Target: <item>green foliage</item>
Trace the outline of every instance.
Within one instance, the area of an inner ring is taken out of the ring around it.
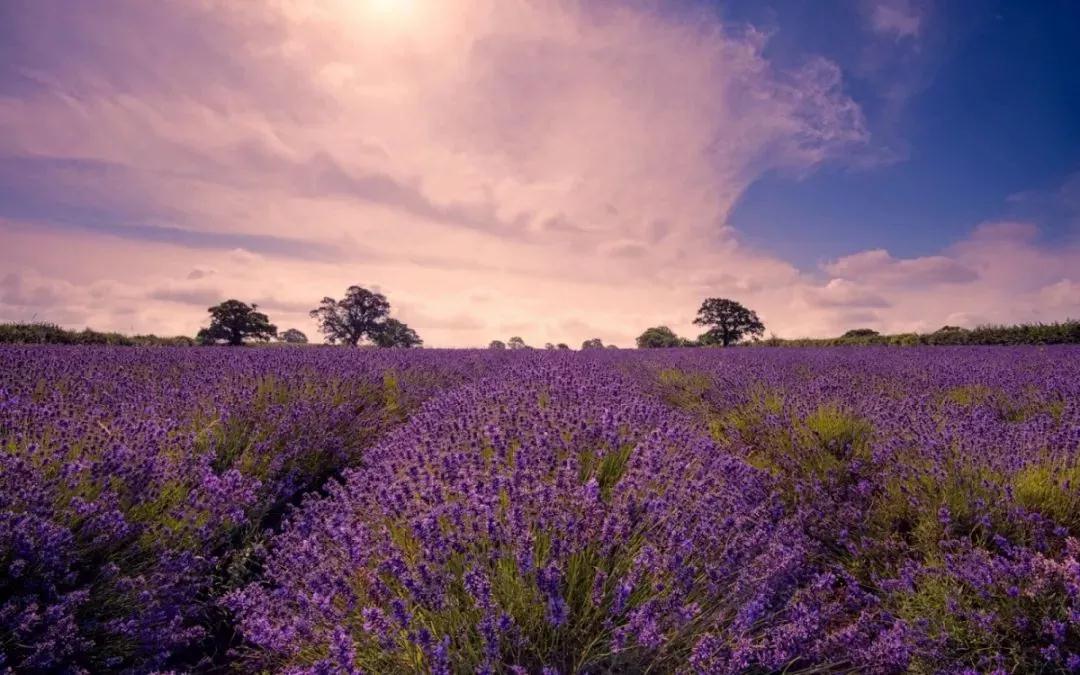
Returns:
[[[380,574],[379,583],[404,602],[413,626],[422,626],[435,636],[448,636],[455,659],[452,672],[475,672],[489,653],[482,630],[485,612],[468,588],[469,576],[483,578],[489,586],[491,602],[513,622],[515,638],[503,638],[496,647],[501,663],[521,665],[529,672],[538,672],[545,665],[566,673],[597,672],[645,672],[650,663],[657,672],[675,672],[672,662],[684,662],[697,624],[692,623],[655,651],[647,653],[638,645],[613,653],[611,644],[620,623],[646,602],[663,602],[669,585],[638,561],[644,549],[644,524],[614,542],[587,544],[569,556],[560,567],[562,594],[566,604],[566,621],[554,626],[547,616],[547,601],[541,589],[539,572],[553,562],[552,541],[561,533],[549,531],[538,519],[527,523],[534,552],[525,570],[515,556],[506,554],[505,543],[480,536],[471,545],[472,549],[453,554],[446,565],[452,576],[438,608],[413,603],[398,574]],[[366,601],[370,587],[359,579],[354,589],[360,596],[355,608],[343,623],[353,638],[356,665],[368,672],[403,673],[430,672],[431,664],[423,653],[409,644],[406,629],[391,627],[389,638],[395,649],[388,649],[373,632],[364,630],[363,607],[374,604]],[[635,446],[629,444],[619,447],[585,448],[570,455],[579,461],[578,477],[583,486],[595,479],[602,500],[608,501],[625,472]],[[402,553],[405,565],[414,566],[419,559],[419,540],[406,523],[390,520],[379,524]],[[288,665],[303,667],[317,662],[327,655],[324,647],[293,656]],[[702,623],[729,608],[703,601],[698,617]],[[614,626],[611,620],[621,585],[631,585]],[[505,494],[497,518],[510,519],[510,500]],[[698,577],[696,597],[706,598],[708,578]],[[492,453],[487,461],[513,463],[513,452],[501,460]],[[451,527],[450,520],[442,520],[440,527]]]
[[[49,323],[0,323],[0,343],[13,344],[49,344],[82,345],[139,346],[192,346],[196,344],[195,340],[187,336],[161,337],[154,335],[144,335],[126,336],[119,333],[94,331],[88,328],[81,331],[71,331]]]
[[[887,595],[887,608],[909,622],[924,622],[930,636],[943,640],[939,649],[976,662],[978,653],[999,651],[1026,640],[1023,625],[1039,631],[1038,618],[1052,617],[1064,621],[1068,614],[1067,595],[1045,578],[1016,578],[1016,587],[1010,590],[1006,581],[988,589],[983,580],[957,573],[957,569],[989,566],[1001,554],[998,537],[1023,546],[1040,545],[1039,525],[1010,506],[1010,501],[1067,529],[1075,536],[1080,521],[1080,497],[1075,490],[1080,468],[1054,457],[1039,458],[1011,475],[979,463],[963,452],[955,451],[943,465],[920,460],[917,451],[899,453],[889,461],[904,469],[873,495],[860,538],[862,545],[852,554],[838,557],[840,562],[865,583],[902,576],[899,562],[917,560],[923,566],[904,586]],[[936,654],[925,654],[912,663],[913,672],[936,672]],[[1031,672],[1039,661],[1017,651],[1014,655],[1017,672]],[[986,398],[986,393],[973,389],[955,396],[976,401]]]
[[[883,610],[913,625],[921,625],[934,643],[915,653],[909,672],[939,673],[943,654],[960,663],[979,664],[982,653],[1007,653],[1006,668],[1014,672],[1055,672],[1036,651],[1017,647],[1041,641],[1046,620],[1068,623],[1074,595],[1070,572],[1058,574],[1061,539],[1047,541],[1047,532],[1063,527],[1072,538],[1080,535],[1080,463],[1068,454],[1049,450],[1019,466],[990,463],[966,446],[945,447],[931,458],[911,439],[912,446],[873,445],[875,429],[859,412],[835,402],[808,408],[759,382],[737,392],[718,391],[705,375],[671,368],[655,372],[660,397],[669,404],[700,417],[720,444],[746,453],[747,462],[775,476],[778,493],[786,504],[812,503],[815,511],[809,529],[823,545],[823,554],[868,589],[880,589]],[[940,425],[962,414],[976,419],[990,412],[1006,423],[1034,422],[1061,425],[1066,402],[1031,390],[1006,391],[974,382],[941,390],[927,405]],[[997,565],[1010,556],[1009,546],[1047,547],[1042,569],[992,577],[971,572]],[[831,516],[833,507],[856,509],[842,517]],[[894,339],[887,336],[865,336],[859,339]]]
[[[383,391],[386,410],[391,417],[395,417],[401,420],[405,419],[406,415],[401,388],[400,380],[398,374],[392,370],[388,370],[383,375]]]
[[[1025,324],[1013,326],[996,326],[990,325],[978,327],[970,331],[967,344],[997,345],[1045,344],[1080,343],[1080,321],[1073,320],[1060,323],[1042,324]]]
[[[591,545],[573,554],[566,562],[564,582],[568,615],[574,619],[554,628],[546,618],[544,597],[539,588],[536,571],[523,572],[512,556],[484,556],[489,562],[480,568],[466,569],[465,556],[457,555],[449,564],[456,577],[448,586],[442,606],[437,610],[417,605],[407,606],[415,624],[423,626],[434,635],[450,635],[456,657],[455,672],[474,672],[485,658],[485,640],[478,628],[484,613],[467,590],[467,574],[482,574],[490,583],[491,600],[510,617],[521,635],[516,641],[505,640],[499,647],[507,662],[532,665],[536,671],[556,653],[562,662],[560,672],[625,672],[639,672],[637,650],[611,655],[612,628],[603,624],[616,589],[614,583],[603,584],[599,599],[592,595],[596,580],[624,578],[642,547],[640,534],[603,552]],[[423,653],[410,645],[404,629],[392,638],[398,650],[386,650],[376,637],[362,629],[364,620],[358,613],[348,620],[356,649],[356,664],[370,673],[427,673],[430,666]],[[533,571],[549,563],[551,534],[537,528]],[[386,528],[400,547],[407,550],[412,535],[400,525],[390,523]],[[642,604],[647,597],[638,589],[627,601],[627,613]],[[296,659],[301,663],[314,663],[326,655],[314,649]],[[380,581],[405,595],[398,579],[388,575]],[[478,541],[476,547],[496,549],[492,542]],[[648,588],[647,580],[640,588]]]
[[[682,346],[683,340],[676,335],[671,329],[666,326],[656,326],[648,329],[644,332],[636,339],[637,348],[665,348]]]
[[[807,444],[820,450],[825,454],[840,461],[846,461],[854,458],[868,459],[868,448],[872,430],[870,423],[852,412],[836,404],[827,404],[819,407],[806,417],[804,422]]]
[[[913,333],[905,333],[895,335],[887,336],[887,344],[891,346],[916,346],[920,344],[920,336]]]
[[[659,397],[670,405],[694,414],[703,420],[713,438],[724,444],[735,442],[745,451],[748,463],[773,474],[791,490],[801,482],[823,480],[850,482],[855,479],[854,463],[868,464],[871,460],[870,443],[873,433],[872,425],[860,415],[837,403],[826,403],[802,415],[786,406],[783,393],[761,384],[749,385],[742,403],[718,407],[710,397],[712,383],[706,374],[664,368],[656,373]]]
[[[612,491],[625,472],[633,449],[633,445],[625,445],[615,450],[611,450],[599,456],[591,450],[586,450],[581,453],[580,458],[579,480],[583,484],[595,478],[597,482],[602,500],[606,502],[610,501]]]
[[[264,342],[277,335],[277,327],[270,323],[266,314],[257,311],[257,304],[249,305],[233,298],[207,309],[211,316],[210,327],[199,330],[198,339],[202,344],[214,344],[225,343],[231,346],[240,346],[247,340],[251,340]]]
[[[758,337],[763,334],[765,328],[755,312],[732,300],[721,298],[708,298],[702,304],[694,321],[695,324],[710,327],[699,339],[700,344],[727,346],[737,343],[746,337]]]
[[[1064,410],[1064,401],[1057,399],[1045,400],[1030,393],[1009,395],[1004,391],[992,389],[983,385],[974,384],[955,387],[947,390],[941,396],[940,405],[945,408],[950,405],[966,408],[983,406],[993,411],[1001,420],[1009,422],[1022,422],[1040,415],[1049,415],[1056,425]],[[942,413],[948,415],[948,410],[943,408]]]
[[[688,372],[673,368],[669,368],[658,371],[657,376],[661,399],[674,407],[690,411],[705,411],[708,407],[704,399],[711,386],[711,380],[705,373]]]
[[[982,404],[992,399],[994,395],[994,391],[985,385],[977,384],[972,385],[964,385],[947,389],[942,395],[942,400],[949,403],[963,407],[969,407]]]
[[[398,347],[405,348],[419,347],[424,343],[414,330],[404,323],[394,318],[388,318],[378,326],[370,336],[377,347],[388,348]]]
[[[1022,324],[1010,326],[981,326],[970,330],[953,326],[945,326],[932,333],[923,334],[909,333],[889,335],[881,335],[867,329],[852,330],[837,338],[812,338],[782,339],[774,336],[754,344],[762,346],[805,347],[848,346],[994,345],[1010,346],[1034,344],[1080,344],[1080,320],[1068,320],[1059,323]]]
[[[851,482],[855,475],[851,464],[856,461],[865,462],[870,459],[869,445],[873,430],[868,421],[837,404],[823,404],[801,419],[790,411],[785,412],[780,400],[765,391],[751,398],[748,403],[724,417],[722,429],[727,428],[730,435],[739,437],[749,448],[748,462],[779,477],[782,483],[793,486],[808,480],[813,481]],[[768,423],[768,416],[785,420],[780,424]]]
[[[1001,473],[977,464],[958,454],[949,458],[942,470],[905,453],[892,459],[893,464],[903,463],[904,471],[888,482],[876,496],[868,514],[868,533],[881,541],[899,539],[916,549],[924,560],[936,560],[941,557],[940,542],[946,535],[963,536],[978,545],[985,545],[994,531],[1019,537],[1021,533],[1011,531],[1006,511],[994,507],[1004,503],[1006,477]],[[946,509],[950,517],[947,526],[940,518],[942,509]],[[988,515],[989,522],[979,519],[979,515]]]
[[[295,328],[291,328],[279,334],[278,338],[281,342],[289,344],[308,344],[308,337],[301,331]]]
[[[354,347],[362,340],[366,338],[374,340],[390,310],[390,304],[385,296],[355,285],[349,287],[344,298],[337,300],[330,297],[324,297],[319,306],[309,312],[310,316],[318,321],[327,341],[332,344],[340,343]]]
[[[1013,493],[1017,502],[1029,511],[1036,512],[1058,524],[1069,529],[1074,536],[1080,535],[1080,465],[1062,460],[1048,458],[1028,466],[1016,474],[1012,480]]]
[[[971,338],[969,330],[959,327],[946,325],[931,334],[927,336],[928,343],[943,345],[959,345],[968,344]]]

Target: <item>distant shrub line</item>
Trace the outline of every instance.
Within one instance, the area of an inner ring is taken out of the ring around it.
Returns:
[[[76,331],[64,329],[54,324],[39,322],[35,323],[10,323],[0,324],[0,343],[33,344],[100,345],[131,346],[193,346],[197,343],[193,338],[186,336],[162,337],[154,335],[141,335],[127,336],[119,333],[94,331],[88,328],[81,331]]]
[[[948,326],[934,332],[925,334],[909,333],[889,335],[871,334],[850,331],[845,336],[833,338],[813,338],[785,339],[774,337],[744,344],[754,346],[807,347],[814,346],[891,346],[948,345],[988,345],[1073,344],[1080,343],[1080,320],[1067,320],[1062,322],[1012,325],[988,325],[970,329]]]
[[[990,325],[969,329],[947,326],[935,332],[923,334],[911,333],[885,335],[859,330],[850,331],[843,336],[834,338],[805,338],[787,339],[776,337],[750,342],[741,342],[740,346],[807,347],[840,346],[1000,345],[1057,344],[1080,344],[1080,320],[1067,320],[1063,322],[1014,325],[1010,326]],[[88,328],[80,331],[69,330],[50,323],[37,322],[33,323],[0,323],[0,344],[52,344],[75,345],[150,346],[194,346],[200,343],[190,336],[124,335],[120,333],[95,331]],[[687,346],[684,342],[670,346]]]

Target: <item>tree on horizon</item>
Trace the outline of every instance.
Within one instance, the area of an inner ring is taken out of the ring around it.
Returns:
[[[858,329],[852,329],[845,332],[842,336],[842,338],[848,338],[871,337],[880,335],[880,333],[874,329],[864,328],[860,328]]]
[[[638,348],[666,348],[682,346],[684,341],[678,336],[668,326],[658,326],[647,329],[636,340],[636,344]]]
[[[725,347],[735,343],[747,336],[761,336],[764,332],[765,328],[755,312],[732,300],[723,298],[707,298],[702,304],[694,321],[695,324],[710,327],[699,339],[702,344],[719,344]]]
[[[295,344],[304,344],[308,343],[308,337],[301,331],[293,327],[282,332],[278,336],[278,340],[284,343]]]
[[[337,300],[327,296],[321,301],[320,306],[310,312],[310,316],[319,322],[321,332],[325,335],[328,342],[332,344],[340,343],[355,347],[363,338],[371,338],[389,313],[390,304],[384,295],[355,285],[349,287],[344,298]]]
[[[197,339],[201,344],[217,344],[223,342],[231,346],[240,346],[248,339],[265,342],[277,335],[277,327],[270,323],[267,315],[257,311],[257,304],[248,305],[236,299],[230,299],[207,309],[211,316],[210,326],[202,329],[198,332]]]
[[[372,336],[372,340],[378,347],[387,348],[408,348],[419,347],[423,345],[423,341],[415,331],[403,322],[393,318],[387,318],[375,332]]]

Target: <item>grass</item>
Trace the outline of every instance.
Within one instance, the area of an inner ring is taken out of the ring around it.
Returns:
[[[1061,399],[1044,399],[1039,397],[1039,392],[1028,391],[1011,395],[1004,391],[979,384],[958,386],[944,391],[939,397],[939,415],[948,415],[949,405],[965,409],[983,406],[988,407],[1003,421],[1014,423],[1022,423],[1042,415],[1048,415],[1054,424],[1059,424],[1065,411],[1065,401]]]
[[[595,478],[598,484],[601,499],[605,502],[610,501],[612,491],[625,472],[633,449],[632,445],[627,444],[615,449],[610,449],[605,452],[598,453],[590,448],[582,451],[579,456],[579,482],[584,485],[591,479]]]
[[[1080,465],[1053,458],[1046,458],[1030,464],[1016,474],[1012,480],[1012,492],[1017,503],[1030,511],[1038,513],[1067,529],[1074,536],[1080,535]]]
[[[1047,529],[1016,510],[1016,506],[1076,535],[1080,534],[1080,465],[1049,454],[1033,459],[1017,470],[994,467],[958,448],[944,451],[945,456],[929,457],[912,448],[875,460],[871,452],[874,430],[869,421],[835,400],[798,414],[781,393],[758,384],[750,385],[738,404],[716,407],[705,375],[670,369],[657,373],[661,396],[667,403],[702,418],[716,441],[743,450],[749,463],[772,474],[787,503],[796,504],[803,493],[816,493],[822,521],[816,529],[832,559],[868,589],[875,589],[882,580],[901,578],[904,564],[919,565],[911,587],[877,592],[884,608],[914,625],[923,625],[935,643],[912,661],[911,672],[931,674],[944,662],[977,664],[982,653],[1009,653],[1006,661],[1025,673],[1040,668],[1038,656],[1017,646],[1039,639],[1040,621],[1048,616],[1067,621],[1070,594],[1053,586],[1018,593],[1003,587],[981,588],[956,571],[961,552],[976,569],[980,559],[1003,555],[996,536],[1016,545],[1041,546]],[[949,388],[938,395],[936,416],[942,425],[959,409],[985,408],[1006,424],[1023,424],[1044,416],[1057,426],[1065,414],[1064,400],[1040,398],[1039,392],[1010,393],[977,383]],[[864,498],[865,516],[847,539],[858,544],[850,549],[829,538],[828,508],[819,501],[834,493],[839,504],[853,499],[847,489],[880,461],[890,462],[889,480],[867,482],[877,487]]]

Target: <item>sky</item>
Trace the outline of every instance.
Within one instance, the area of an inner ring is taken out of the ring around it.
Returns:
[[[931,331],[943,326],[1080,319],[1080,4],[1068,1],[792,0],[285,0],[144,2],[140,0],[8,0],[0,4],[0,321],[46,320],[73,328],[193,335],[208,320],[207,307],[230,297],[257,304],[277,326],[319,335],[307,311],[354,284],[380,291],[429,346],[478,346],[517,335],[534,345],[594,338],[626,347],[648,326],[663,325],[695,337],[692,319],[704,297],[730,297],[757,311],[769,333],[784,337],[829,336],[862,326],[885,332]]]

